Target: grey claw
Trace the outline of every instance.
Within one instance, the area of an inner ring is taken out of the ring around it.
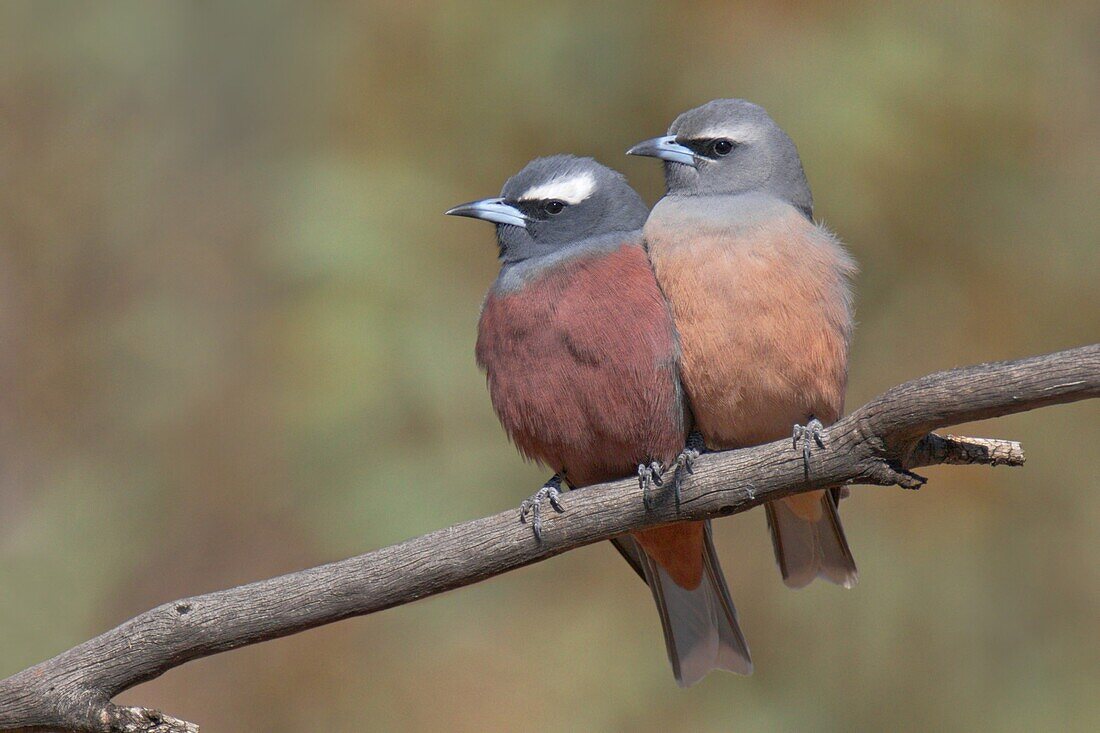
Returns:
[[[643,504],[648,509],[652,507],[649,499],[649,492],[650,474],[645,464],[639,464],[637,470],[639,485],[643,498]]]
[[[566,511],[560,501],[560,490],[561,480],[560,476],[555,476],[529,498],[524,500],[519,507],[519,518],[522,523],[526,523],[528,514],[532,517],[532,528],[536,541],[541,542],[542,534],[541,504],[543,500],[548,500],[552,508],[559,513]]]
[[[817,418],[811,418],[805,426],[795,425],[792,432],[793,446],[796,450],[802,442],[802,454],[805,472],[808,478],[813,442],[820,448],[825,449],[824,436],[824,426]]]
[[[647,465],[643,463],[639,464],[637,470],[639,485],[643,495],[643,502],[645,507],[649,510],[653,506],[650,495],[650,486],[660,487],[664,485],[661,475],[663,468],[659,462],[654,461]]]
[[[693,466],[694,462],[700,454],[699,450],[690,446],[684,448],[673,463],[673,485],[676,504],[680,506],[681,490],[685,475],[691,475],[694,473]]]
[[[679,508],[681,501],[681,489],[685,475],[694,475],[694,462],[706,449],[705,437],[697,430],[692,430],[687,437],[685,446],[678,455],[673,464],[673,485],[676,504]]]
[[[693,474],[693,468],[694,462],[701,454],[699,450],[689,447],[683,449],[676,459],[673,464],[673,469],[677,472],[681,470],[685,471],[689,474]]]

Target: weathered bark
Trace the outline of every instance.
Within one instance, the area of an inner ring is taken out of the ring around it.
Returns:
[[[0,731],[123,731],[169,733],[196,731],[197,727],[148,710],[114,706],[110,700],[120,692],[194,659],[291,634],[349,617],[368,614],[476,582],[584,545],[657,524],[730,515],[803,490],[858,483],[918,488],[924,481],[910,470],[931,464],[1023,464],[1020,445],[1007,441],[933,435],[930,431],[951,425],[1100,396],[1100,344],[1048,355],[939,372],[891,389],[829,428],[825,450],[815,449],[808,470],[789,439],[754,448],[704,455],[697,460],[694,474],[684,483],[679,506],[667,490],[649,510],[643,505],[636,481],[627,479],[570,492],[564,498],[566,513],[546,515],[542,542],[535,542],[529,526],[519,524],[515,510],[456,525],[357,557],[255,583],[161,605],[89,641],[0,682]]]

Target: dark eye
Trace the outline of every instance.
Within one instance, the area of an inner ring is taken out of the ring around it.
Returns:
[[[543,206],[543,210],[550,215],[556,215],[562,212],[567,204],[559,200],[548,200]]]
[[[721,157],[729,154],[735,147],[733,142],[727,139],[718,139],[713,142],[711,146],[714,155]]]

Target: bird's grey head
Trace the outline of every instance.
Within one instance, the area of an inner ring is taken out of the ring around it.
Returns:
[[[742,99],[718,99],[683,113],[670,126],[667,135],[642,142],[628,150],[628,154],[656,157],[665,161],[666,184],[668,192],[675,195],[739,194],[758,191],[773,195],[812,215],[812,197],[795,144],[762,107]]]
[[[500,197],[480,200],[452,208],[446,214],[476,218],[496,223],[501,258],[506,264],[554,253],[598,236],[619,232],[629,232],[641,229],[648,215],[648,209],[640,197],[629,185],[623,176],[592,159],[566,155],[557,155],[534,160],[505,183]]]

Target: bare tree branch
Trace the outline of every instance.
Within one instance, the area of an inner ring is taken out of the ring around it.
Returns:
[[[0,682],[0,731],[24,731],[180,733],[198,731],[197,727],[145,709],[116,707],[110,700],[119,693],[189,661],[402,604],[476,582],[589,544],[655,524],[727,516],[800,491],[857,483],[918,488],[924,481],[910,469],[937,464],[1022,465],[1024,453],[1016,442],[929,434],[932,429],[1100,396],[1100,344],[1096,344],[1048,355],[939,372],[891,389],[832,426],[827,433],[827,449],[814,452],[808,472],[789,439],[754,448],[704,455],[697,462],[694,476],[683,486],[680,506],[667,492],[651,510],[644,507],[635,481],[627,479],[574,491],[565,496],[566,514],[547,517],[541,544],[533,539],[530,527],[518,523],[515,509],[457,525],[360,556],[287,575],[159,606],[89,641]]]

